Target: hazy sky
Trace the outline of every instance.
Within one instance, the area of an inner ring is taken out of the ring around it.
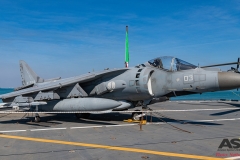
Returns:
[[[25,60],[39,76],[44,78],[76,76],[93,70],[97,71],[106,68],[113,68],[124,67],[125,35],[125,26],[129,25],[129,38],[130,66],[134,66],[159,56],[170,55],[175,56],[191,63],[203,65],[236,61],[240,54],[240,0],[227,0],[223,1],[219,0],[198,0],[200,1],[192,0],[155,0],[148,1],[144,0],[118,1],[91,0],[85,1],[74,0],[68,1],[51,1],[47,0],[35,1],[30,0],[26,1],[0,0],[0,87],[16,87],[21,85],[19,69],[19,60]]]

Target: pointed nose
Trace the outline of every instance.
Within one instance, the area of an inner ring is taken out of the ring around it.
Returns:
[[[218,81],[220,90],[228,90],[233,89],[240,88],[240,74],[232,72],[219,72],[218,75]]]

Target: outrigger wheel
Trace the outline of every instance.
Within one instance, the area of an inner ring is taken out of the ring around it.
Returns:
[[[78,119],[81,118],[89,118],[90,114],[91,113],[75,113],[75,115]]]
[[[37,114],[35,117],[35,122],[38,122],[36,123],[40,122],[40,116]]]
[[[38,110],[38,106],[36,106],[35,111],[36,111],[35,116],[35,120],[34,118],[35,122],[39,123],[37,122],[40,122],[40,117],[38,113],[37,114]]]

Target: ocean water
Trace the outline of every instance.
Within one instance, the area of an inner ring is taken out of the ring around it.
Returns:
[[[222,100],[220,99],[225,100],[240,100],[240,91],[234,90],[230,90],[228,91],[224,91],[212,92],[208,92],[200,94],[195,94],[183,96],[173,97],[169,99],[173,101],[182,100]]]
[[[3,94],[8,93],[13,91],[15,89],[9,88],[0,88],[0,95]],[[1,98],[0,101],[1,102],[2,102]]]
[[[182,100],[218,100],[222,99],[231,100],[240,100],[240,91],[235,90],[232,90],[228,91],[224,91],[212,92],[208,92],[200,94],[195,94],[183,96],[174,97],[169,100],[175,101]],[[11,88],[0,88],[0,95],[3,94],[8,93],[13,91],[13,89]],[[0,98],[0,102],[2,102],[1,100]]]

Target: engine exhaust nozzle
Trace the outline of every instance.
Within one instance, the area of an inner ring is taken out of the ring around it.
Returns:
[[[240,88],[240,74],[232,72],[219,72],[218,75],[218,81],[220,90],[228,90],[233,89]]]

